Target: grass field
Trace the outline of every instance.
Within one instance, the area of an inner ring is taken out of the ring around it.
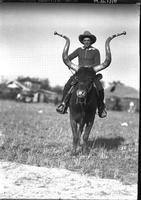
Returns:
[[[0,102],[0,160],[13,161],[21,163],[40,166],[64,168],[85,174],[92,175],[102,178],[109,178],[120,179],[123,183],[128,184],[137,183],[138,167],[138,146],[139,124],[139,114],[137,113],[133,114],[125,112],[116,112],[108,111],[108,115],[106,119],[101,119],[96,115],[95,123],[91,132],[89,140],[89,144],[90,152],[88,156],[80,154],[77,156],[71,156],[72,144],[72,135],[69,122],[69,116],[56,113],[54,104],[31,104],[19,103],[12,101],[1,101]]]

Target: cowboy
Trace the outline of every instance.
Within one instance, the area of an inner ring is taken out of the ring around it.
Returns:
[[[93,47],[92,44],[94,44],[96,41],[96,36],[90,33],[89,31],[85,31],[84,34],[79,35],[79,40],[83,45],[83,47],[80,47],[78,48],[68,56],[68,57],[70,61],[77,57],[78,57],[79,68],[80,67],[87,67],[96,66],[100,64],[100,54],[99,50]],[[67,83],[66,83],[64,87],[62,100],[60,105],[57,107],[56,111],[62,114],[63,114],[67,113],[67,109],[69,105],[69,100],[71,95],[71,91],[69,90],[77,83],[77,79],[76,72],[75,74],[71,76]],[[94,81],[98,94],[98,111],[99,117],[103,118],[107,116],[107,113],[105,108],[104,99],[104,90],[101,82],[100,81],[101,77],[102,79],[102,74],[98,74],[96,79]]]

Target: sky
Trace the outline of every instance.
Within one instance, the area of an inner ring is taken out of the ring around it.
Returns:
[[[12,3],[10,4],[1,4],[0,7],[0,79],[5,79],[12,80],[20,76],[27,76],[41,78],[48,78],[51,86],[64,86],[64,85],[72,74],[62,60],[62,54],[65,43],[64,39],[58,36],[54,35],[54,31],[69,37],[71,42],[69,52],[70,53],[77,48],[82,46],[78,39],[78,36],[88,30],[97,37],[97,41],[92,45],[99,50],[101,55],[101,62],[103,62],[105,58],[105,41],[109,36],[126,31],[127,34],[113,39],[110,44],[112,56],[112,61],[109,67],[102,71],[103,79],[105,83],[105,87],[108,87],[109,82],[116,81],[120,81],[129,86],[139,89],[139,63],[139,17],[140,13],[139,5],[133,4],[86,4],[51,4],[19,3],[21,4]],[[73,62],[77,64],[77,58]]]

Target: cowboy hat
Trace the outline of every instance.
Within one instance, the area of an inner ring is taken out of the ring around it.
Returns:
[[[88,31],[84,31],[84,33],[80,35],[79,36],[79,40],[83,45],[83,40],[86,36],[87,37],[91,39],[91,44],[95,43],[96,41],[96,36],[95,36]]]

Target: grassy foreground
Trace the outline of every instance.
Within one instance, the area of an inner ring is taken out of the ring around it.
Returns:
[[[108,115],[106,119],[101,119],[96,115],[95,123],[91,132],[89,140],[89,144],[90,152],[88,156],[80,154],[77,156],[71,156],[72,144],[72,135],[69,122],[69,115],[61,115],[56,113],[54,105],[50,104],[31,104],[19,103],[12,101],[0,101],[0,160],[13,161],[21,163],[40,166],[64,168],[85,174],[92,175],[102,178],[110,178],[119,179],[126,184],[132,184],[137,182],[138,168],[138,145],[139,123],[139,114],[137,113],[133,114],[125,112],[116,112],[108,111]]]

